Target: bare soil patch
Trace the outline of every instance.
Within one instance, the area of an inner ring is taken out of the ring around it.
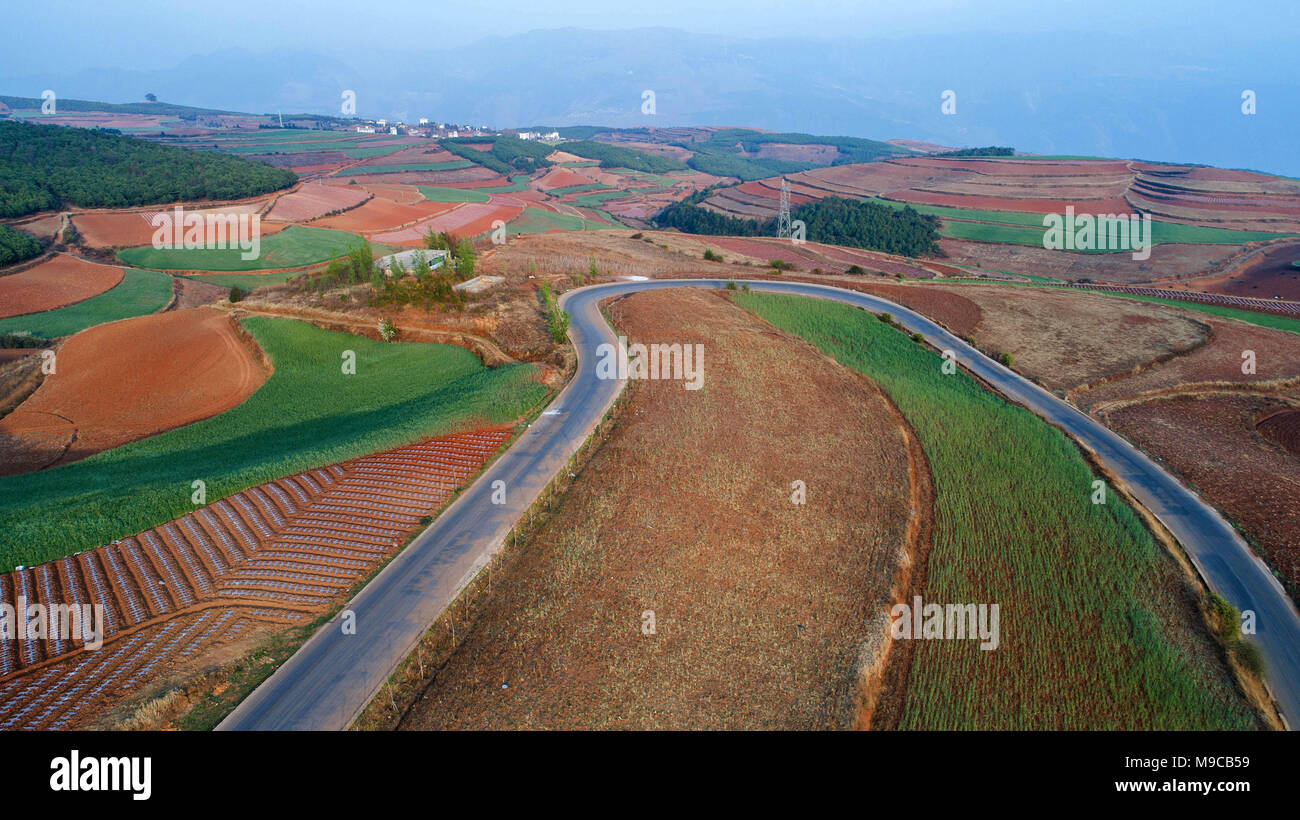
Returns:
[[[1109,413],[1108,422],[1162,462],[1242,528],[1256,547],[1282,577],[1293,596],[1300,594],[1300,545],[1295,538],[1300,529],[1300,459],[1269,439],[1276,435],[1288,436],[1292,446],[1296,445],[1298,411],[1290,408],[1257,429],[1255,419],[1285,407],[1275,399],[1252,395],[1182,396],[1146,402]]]
[[[58,351],[56,374],[45,379],[38,391],[0,422],[0,451],[5,452],[4,469],[8,475],[81,459],[98,452],[211,416],[238,405],[261,385],[269,375],[223,312],[197,309],[167,312],[100,325],[72,336]]]
[[[685,290],[638,293],[608,306],[619,327],[634,340],[705,344],[705,387],[687,392],[680,382],[634,381],[619,421],[550,517],[495,577],[482,613],[401,724],[403,728],[829,728],[855,725],[859,702],[858,676],[882,625],[871,620],[887,606],[904,556],[911,501],[906,434],[875,386],[710,293]],[[807,505],[790,502],[794,480],[807,482]],[[654,613],[655,635],[641,633],[649,611]]]
[[[122,268],[94,263],[69,255],[61,254],[17,273],[0,276],[0,318],[4,318],[50,310],[79,302],[108,290],[120,283],[124,275]]]
[[[975,284],[941,287],[978,304],[982,319],[972,332],[980,346],[999,353],[1008,352],[1014,356],[1016,370],[1054,391],[1065,391],[1123,374],[1205,343],[1211,333],[1208,325],[1188,317],[1186,312],[1147,303],[1085,293],[1037,288]]]

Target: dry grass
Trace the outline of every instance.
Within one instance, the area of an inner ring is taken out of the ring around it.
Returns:
[[[969,284],[942,288],[977,303],[983,316],[973,333],[982,348],[1014,354],[1016,370],[1054,391],[1065,391],[1114,377],[1202,345],[1209,336],[1209,326],[1187,316],[1185,312],[1157,305],[1087,293],[1007,286]]]
[[[705,388],[692,392],[673,382],[634,382],[617,426],[546,523],[518,551],[518,560],[496,572],[482,616],[457,638],[457,648],[401,723],[404,728],[813,728],[852,726],[859,719],[859,663],[867,662],[902,563],[910,510],[909,460],[902,429],[883,397],[871,384],[769,328],[712,293],[660,292],[636,294],[608,309],[632,340],[702,343],[706,346]],[[791,504],[791,482],[806,481],[808,504]],[[642,635],[642,614],[655,612],[656,635]]]

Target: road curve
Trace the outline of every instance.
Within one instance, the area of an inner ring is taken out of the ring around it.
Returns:
[[[559,304],[571,314],[570,337],[578,353],[578,372],[545,413],[471,486],[345,607],[355,615],[356,634],[344,634],[337,619],[327,623],[217,727],[223,730],[340,730],[348,727],[457,593],[502,545],[511,528],[592,432],[622,390],[623,381],[596,378],[595,346],[615,339],[597,306],[601,300],[643,290],[678,287],[722,288],[727,280],[655,280],[595,285],[563,293]],[[1268,664],[1268,683],[1290,727],[1300,713],[1300,613],[1263,563],[1219,514],[1117,434],[1058,398],[987,357],[930,320],[888,300],[858,292],[807,282],[748,282],[754,290],[824,298],[875,311],[888,311],[909,331],[921,333],[937,349],[954,351],[960,364],[1011,399],[1057,425],[1088,447],[1177,538],[1211,586],[1239,609],[1256,612],[1260,646]],[[507,504],[491,504],[492,486],[498,480],[506,482]]]

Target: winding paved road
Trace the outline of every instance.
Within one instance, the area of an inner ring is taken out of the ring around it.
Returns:
[[[217,727],[230,730],[346,729],[392,673],[459,591],[502,545],[513,525],[584,442],[614,402],[624,383],[595,377],[595,346],[616,339],[597,308],[601,300],[642,290],[675,287],[724,288],[725,280],[656,280],[597,285],[566,292],[559,301],[572,317],[570,336],[579,354],[578,373],[553,403],[496,462],[350,602],[346,609],[356,614],[356,635],[343,634],[338,618],[325,625]],[[1118,435],[1068,404],[983,355],[935,323],[899,305],[868,294],[816,284],[766,281],[749,283],[752,289],[831,299],[874,311],[890,311],[907,330],[921,333],[935,347],[956,352],[959,363],[1014,401],[1027,407],[1084,443],[1179,540],[1209,584],[1239,609],[1257,613],[1258,641],[1268,664],[1268,683],[1290,726],[1296,726],[1300,710],[1300,615],[1279,583],[1221,516]],[[507,504],[491,504],[492,486],[498,480],[506,482]]]

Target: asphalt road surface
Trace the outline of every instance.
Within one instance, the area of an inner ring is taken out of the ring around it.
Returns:
[[[597,307],[601,300],[642,290],[672,287],[722,288],[726,280],[654,280],[595,285],[565,293],[559,303],[571,314],[570,336],[579,354],[578,372],[554,402],[497,461],[344,608],[355,614],[356,634],[344,634],[338,618],[326,624],[217,727],[226,730],[339,730],[347,728],[454,597],[503,544],[511,528],[588,437],[621,392],[623,381],[596,378],[596,346],[616,339]],[[1210,585],[1237,608],[1256,612],[1257,640],[1268,665],[1267,682],[1290,727],[1300,715],[1300,614],[1277,580],[1222,517],[1125,440],[1075,408],[985,356],[933,322],[901,306],[872,295],[807,282],[749,282],[752,289],[824,298],[892,315],[907,330],[922,333],[932,346],[956,353],[958,363],[1009,398],[1059,426],[1091,450],[1177,538]],[[495,481],[505,482],[507,504],[490,503]]]

